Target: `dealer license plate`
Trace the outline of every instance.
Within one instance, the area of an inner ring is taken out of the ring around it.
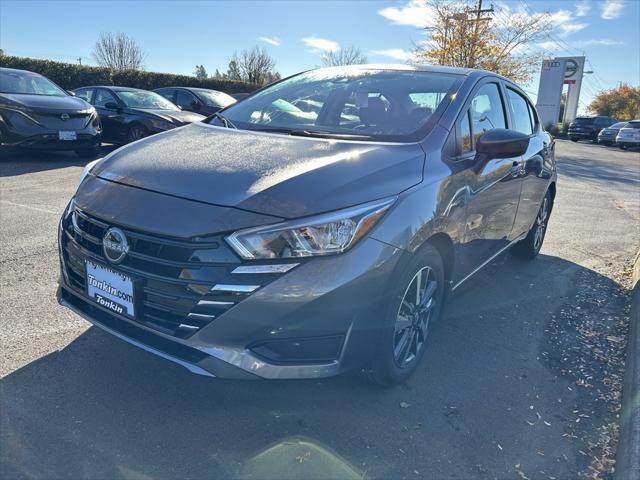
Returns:
[[[64,131],[62,130],[58,132],[59,140],[66,141],[73,141],[77,140],[77,135],[75,131]]]
[[[133,282],[131,278],[127,275],[95,262],[93,260],[87,259],[85,263],[86,269],[86,274],[87,296],[99,305],[108,309],[118,314],[134,318],[134,297]]]

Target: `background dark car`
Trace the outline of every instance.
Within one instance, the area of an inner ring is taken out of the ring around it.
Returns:
[[[153,90],[186,111],[190,111],[207,116],[211,115],[237,101],[233,97],[223,92],[215,90],[200,88],[176,87],[166,87]]]
[[[573,142],[576,142],[580,140],[590,140],[595,143],[598,139],[598,135],[601,130],[612,125],[618,121],[614,118],[605,116],[595,116],[591,117],[576,117],[574,121],[569,124],[568,135]]]
[[[81,156],[90,156],[96,154],[101,142],[101,124],[95,109],[81,98],[76,98],[45,77],[36,73],[23,70],[0,68],[0,147],[17,147],[52,150],[73,150]]]
[[[620,130],[628,125],[628,122],[619,122],[601,130],[598,135],[598,143],[605,145],[614,145],[616,142],[616,138]]]
[[[138,140],[152,134],[158,133],[204,119],[205,117],[196,113],[182,111],[175,105],[157,93],[139,89],[111,86],[96,86],[94,87],[84,87],[74,90],[76,96],[85,100],[95,106],[103,126],[103,139],[108,143],[123,144]]]

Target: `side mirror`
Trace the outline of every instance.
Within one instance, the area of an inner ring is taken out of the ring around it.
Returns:
[[[75,92],[69,90],[65,91],[71,96],[75,96],[74,97],[76,96]]]
[[[104,106],[106,109],[113,110],[119,110],[119,105],[115,102],[106,102]]]
[[[476,143],[476,151],[478,155],[481,155],[488,159],[495,158],[506,158],[517,157],[526,153],[530,140],[529,136],[523,133],[512,130],[502,129],[493,129],[480,136]]]
[[[201,107],[201,104],[197,101],[195,100],[191,102],[191,108],[196,111],[199,111]]]

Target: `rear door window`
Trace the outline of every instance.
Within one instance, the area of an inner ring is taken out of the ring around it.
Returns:
[[[527,100],[517,92],[507,87],[507,96],[508,96],[511,109],[511,116],[513,125],[511,125],[511,129],[529,135],[533,134],[533,125],[531,120],[531,116]]]

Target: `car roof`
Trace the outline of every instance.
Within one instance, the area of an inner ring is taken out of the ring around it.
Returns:
[[[363,64],[356,65],[329,67],[325,67],[317,69],[313,69],[313,71],[338,71],[342,70],[346,71],[369,70],[407,71],[425,72],[451,74],[482,77],[488,75],[496,76],[512,83],[512,81],[500,75],[490,71],[485,70],[459,67],[452,67],[436,65],[412,64],[413,65],[403,64]]]
[[[129,87],[116,86],[106,85],[95,85],[93,86],[87,86],[79,87],[73,90],[87,89],[91,89],[100,88],[108,89],[116,92],[121,91],[149,91],[147,90]]]
[[[43,76],[42,74],[35,72],[27,70],[10,68],[6,67],[0,67],[0,72],[4,72],[8,73],[12,72],[17,73],[26,73],[34,75]]]
[[[153,91],[168,89],[180,89],[192,91],[207,91],[218,92],[225,93],[218,90],[202,87],[197,87],[175,86],[164,86],[154,89]]]

